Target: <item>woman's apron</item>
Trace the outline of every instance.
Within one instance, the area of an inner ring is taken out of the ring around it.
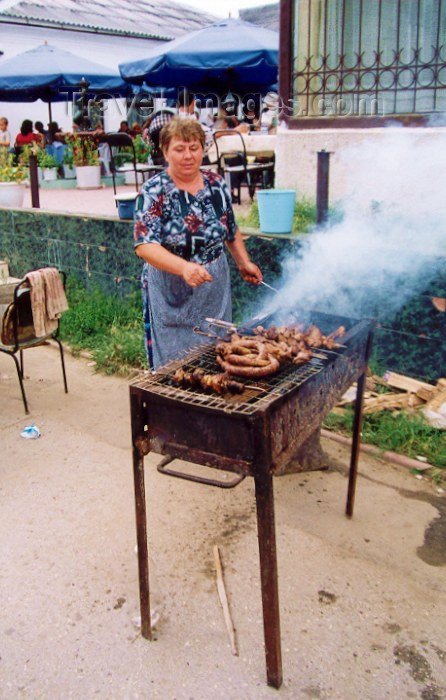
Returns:
[[[153,365],[153,369],[157,369],[168,362],[188,352],[192,347],[213,341],[193,332],[193,326],[201,326],[206,317],[216,318],[228,321],[232,321],[232,311],[229,266],[224,252],[215,260],[204,265],[214,280],[210,283],[206,282],[195,288],[190,287],[180,276],[161,271],[146,263],[143,277],[148,283],[150,298],[148,305]]]

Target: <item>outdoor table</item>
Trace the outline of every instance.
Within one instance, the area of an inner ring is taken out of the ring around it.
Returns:
[[[276,144],[276,134],[270,134],[254,133],[252,134],[242,134],[246,149],[247,155],[253,155],[258,154],[261,152],[274,152]],[[218,139],[218,144],[220,152],[239,150],[240,146],[239,136],[224,135]]]
[[[5,281],[0,282],[0,304],[3,305],[9,304],[13,301],[15,288],[22,279],[9,276]]]
[[[251,134],[241,134],[245,145],[247,156],[260,156],[272,158],[275,152],[276,138],[276,134],[266,134],[255,132]],[[218,148],[220,155],[223,153],[232,153],[235,151],[240,151],[241,145],[239,132],[233,135],[225,135],[218,138]],[[214,143],[207,154],[211,163],[215,162],[217,158],[217,151]]]
[[[5,313],[8,306],[14,299],[14,294],[16,286],[22,281],[22,279],[9,276],[4,281],[0,281],[0,325],[1,325],[4,313]]]

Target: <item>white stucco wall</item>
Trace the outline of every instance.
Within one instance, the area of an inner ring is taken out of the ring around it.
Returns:
[[[330,160],[329,194],[330,204],[347,199],[354,188],[356,200],[360,196],[367,206],[373,201],[400,202],[410,206],[413,197],[417,195],[417,161],[423,160],[423,178],[428,170],[429,159],[436,163],[432,176],[431,188],[438,193],[446,187],[446,127],[414,128],[393,126],[387,128],[294,130],[279,130],[277,135],[276,156],[276,186],[280,188],[295,188],[300,195],[315,200],[317,175],[317,153],[324,149],[332,154]],[[393,167],[402,178],[384,176]],[[407,179],[398,167],[398,163],[407,170]],[[398,186],[392,187],[389,183],[398,181]],[[435,157],[442,152],[443,158]]]
[[[27,26],[8,25],[0,23],[1,49],[4,53],[0,58],[0,62],[22,52],[35,47],[47,41],[47,43],[82,56],[90,60],[116,69],[120,63],[143,58],[158,41],[152,40],[48,28],[42,28]],[[32,103],[10,103],[0,101],[0,116],[6,116],[9,121],[9,128],[12,138],[17,134],[24,119],[39,120],[46,126],[48,119],[48,106],[40,100]],[[71,103],[54,103],[52,107],[52,118],[66,131],[72,130]],[[105,117],[105,126],[107,131],[113,130],[119,126],[120,120],[125,118],[124,100],[113,103],[109,100],[109,109]]]

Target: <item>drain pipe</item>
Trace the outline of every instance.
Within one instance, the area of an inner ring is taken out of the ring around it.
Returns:
[[[329,161],[331,153],[323,149],[317,153],[318,158],[317,163],[317,193],[316,197],[317,219],[317,225],[325,222],[328,216],[329,188]]]

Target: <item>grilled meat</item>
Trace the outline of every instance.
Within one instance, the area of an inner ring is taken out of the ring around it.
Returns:
[[[280,343],[284,342],[292,347],[297,343],[302,351],[306,346],[315,348],[324,347],[328,349],[333,349],[339,346],[335,339],[341,337],[345,334],[345,326],[340,326],[326,337],[317,326],[312,323],[306,331],[302,324],[292,326],[283,326],[279,327],[273,326],[268,329],[258,326],[254,329],[254,334],[258,337],[260,337]]]
[[[232,393],[243,393],[245,385],[232,379],[226,374],[207,374],[203,369],[199,368],[192,371],[187,371],[182,368],[178,368],[173,375],[172,380],[175,386],[209,389],[219,394]]]
[[[230,363],[229,359],[230,355],[223,357],[217,354],[217,361],[225,371],[232,375],[252,378],[256,378],[274,375],[280,368],[280,362],[273,355],[268,354],[266,361],[256,359],[257,364],[250,364],[249,366]]]
[[[281,365],[287,362],[300,365],[310,361],[314,354],[313,349],[323,347],[330,349],[339,347],[335,339],[345,333],[345,328],[341,326],[326,337],[317,326],[312,325],[306,330],[303,324],[298,324],[291,326],[271,327],[267,329],[260,326],[254,329],[254,337],[233,334],[230,342],[219,342],[216,346],[217,360],[224,371],[232,375],[247,377],[258,377],[271,376],[279,370]]]

